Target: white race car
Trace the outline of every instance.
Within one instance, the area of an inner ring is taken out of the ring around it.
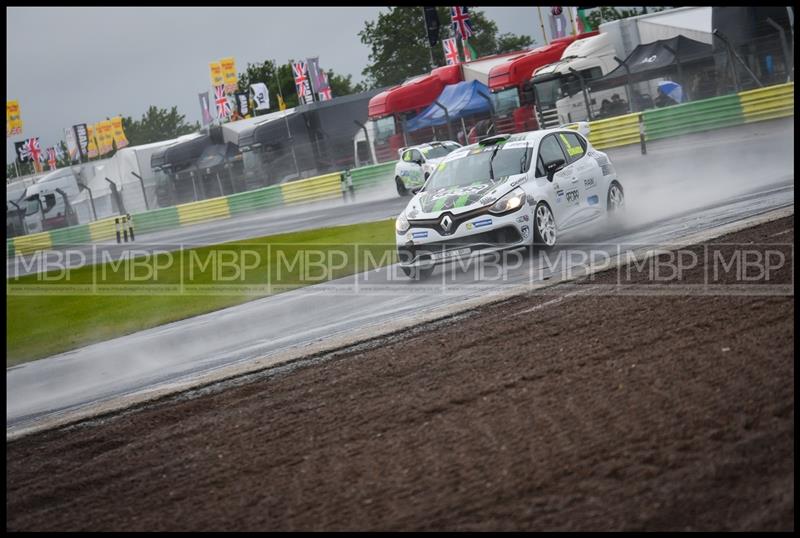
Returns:
[[[414,192],[421,187],[442,159],[454,150],[463,147],[456,142],[448,141],[434,142],[398,149],[399,159],[395,169],[395,180],[398,194],[402,197]]]
[[[436,264],[524,246],[554,247],[560,234],[598,221],[624,208],[623,188],[607,155],[594,149],[585,137],[573,130],[558,128],[511,135],[498,135],[452,152],[439,163],[434,172],[396,220],[396,241],[401,268],[406,275],[416,278],[429,276]]]

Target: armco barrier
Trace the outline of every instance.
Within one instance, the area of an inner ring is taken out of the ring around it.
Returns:
[[[639,142],[639,113],[635,113],[602,120],[594,121],[589,123],[589,139],[593,146],[598,149],[602,149],[631,144]]]
[[[224,218],[228,218],[230,214],[226,197],[219,197],[206,200],[184,204],[177,206],[179,220],[180,226]]]
[[[743,123],[742,108],[737,94],[725,96],[671,106],[659,109],[647,110],[643,112],[646,135],[646,140],[655,140],[680,135],[698,132],[736,125]]]
[[[52,245],[51,232],[43,232],[13,238],[15,254],[27,254],[39,250],[49,249]]]
[[[283,201],[281,188],[278,186],[271,186],[251,191],[230,195],[228,197],[229,210],[231,215],[236,215],[282,205]]]
[[[91,242],[91,235],[88,223],[84,224],[50,231],[51,239],[53,245],[84,245]]]
[[[397,161],[391,161],[391,162],[357,168],[349,171],[351,178],[353,188],[357,191],[372,187],[381,183],[394,184],[394,172]]]
[[[180,226],[177,206],[167,207],[168,208],[157,209],[140,213],[136,213],[132,215],[135,233],[138,234],[176,228]]]
[[[744,123],[749,123],[794,115],[794,83],[784,84],[742,92],[738,94],[740,99]]]
[[[116,227],[114,217],[110,217],[87,224],[90,235],[90,240],[94,242],[97,241],[103,241],[117,238],[116,237]],[[53,245],[62,244],[54,242]]]
[[[334,173],[307,179],[287,183],[280,185],[283,200],[284,204],[291,204],[300,202],[330,198],[341,197],[342,190],[341,179],[341,172]]]

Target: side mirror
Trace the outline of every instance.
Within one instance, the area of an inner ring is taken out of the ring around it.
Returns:
[[[423,160],[421,159],[416,159],[418,160],[414,160],[413,162],[420,166],[424,165],[423,164]]]
[[[419,187],[415,187],[410,189],[410,191],[412,194],[416,194],[420,191],[422,187],[420,185]]]
[[[545,169],[547,176],[548,181],[553,182],[554,174],[565,167],[565,163],[564,159],[556,159],[545,164]]]

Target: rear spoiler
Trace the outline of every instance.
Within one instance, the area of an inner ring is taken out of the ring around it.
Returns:
[[[561,125],[557,128],[564,129],[568,129],[576,131],[583,135],[584,137],[588,138],[590,134],[591,129],[590,128],[589,122],[579,121],[580,122],[575,122]]]

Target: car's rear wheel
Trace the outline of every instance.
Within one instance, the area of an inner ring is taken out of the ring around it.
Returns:
[[[396,177],[396,186],[398,195],[402,197],[403,196],[407,196],[408,192],[402,180],[398,177]]]
[[[533,246],[548,249],[554,247],[557,241],[557,231],[554,216],[548,205],[541,201],[536,207],[534,214],[534,223]]]
[[[408,277],[412,279],[419,280],[424,280],[430,277],[434,271],[435,267],[426,267],[422,268],[418,266],[400,266],[404,274]]]

